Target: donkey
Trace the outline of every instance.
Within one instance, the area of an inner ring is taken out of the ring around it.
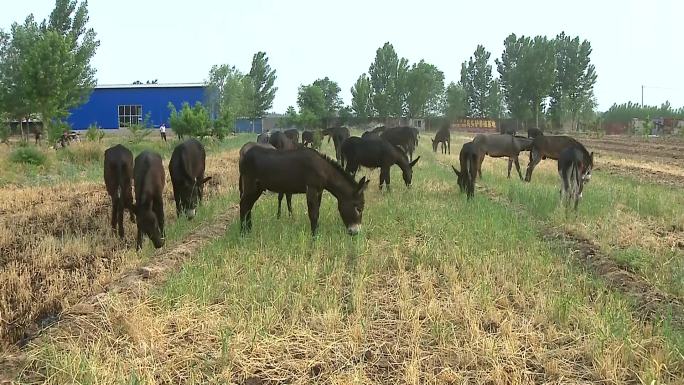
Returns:
[[[474,198],[475,182],[478,164],[479,154],[476,147],[471,141],[463,145],[459,155],[461,171],[459,172],[453,165],[452,168],[457,176],[457,181],[461,192],[465,191],[468,199]]]
[[[357,183],[351,175],[343,170],[338,163],[312,149],[305,148],[289,151],[275,151],[257,147],[255,147],[245,153],[239,165],[240,174],[243,190],[240,200],[240,220],[242,234],[252,229],[251,211],[253,206],[265,190],[281,193],[306,193],[309,218],[312,236],[316,234],[320,207],[323,190],[329,191],[338,200],[338,211],[349,235],[355,235],[360,231],[364,204],[364,193],[369,181],[363,178]]]
[[[543,131],[538,128],[536,128],[532,127],[534,128],[529,128],[527,131],[528,138],[532,138],[532,139],[543,135]]]
[[[283,132],[294,144],[298,144],[300,135],[298,130],[296,129],[290,129]]]
[[[277,149],[280,150],[292,150],[297,148],[296,144],[294,143],[286,133],[280,132],[276,132],[271,135],[269,139],[269,143]],[[281,209],[283,196],[285,196],[289,214],[291,217],[292,213],[292,203],[291,205],[292,194],[288,193],[278,193],[278,203],[277,218],[279,219],[281,216]]]
[[[311,145],[313,148],[314,144],[315,135],[313,131],[311,131],[306,130],[302,132],[302,142],[303,146],[307,146]]]
[[[132,152],[121,144],[118,144],[104,151],[104,178],[106,189],[112,201],[111,228],[118,231],[119,238],[124,238],[124,227],[123,225],[124,209],[129,210],[131,222],[135,222],[132,188],[133,168],[133,157]]]
[[[568,136],[550,136],[542,135],[536,137],[532,140],[530,152],[530,161],[527,168],[525,179],[525,181],[530,182],[533,170],[539,162],[544,159],[549,158],[554,160],[558,160],[561,152],[567,147],[582,146],[582,144],[573,138]]]
[[[582,195],[584,184],[590,182],[593,165],[593,152],[589,153],[583,145],[566,147],[559,155],[558,162],[558,172],[561,179],[560,198],[567,211],[572,201],[574,205],[574,210],[577,210],[579,201]]]
[[[355,175],[361,165],[368,168],[380,168],[380,180],[379,187],[381,191],[384,183],[388,191],[390,188],[390,169],[392,165],[396,165],[400,167],[404,181],[407,187],[410,187],[412,182],[412,169],[419,160],[420,156],[410,162],[407,156],[400,147],[393,145],[385,140],[371,139],[364,139],[357,137],[351,137],[342,144],[342,156],[345,162],[347,171]]]
[[[472,141],[479,152],[478,169],[481,179],[481,165],[485,155],[492,157],[508,157],[508,178],[510,178],[512,165],[514,162],[521,181],[523,178],[521,172],[518,158],[521,151],[530,151],[532,140],[524,137],[505,134],[490,134],[492,135],[479,134]]]
[[[409,159],[411,160],[416,147],[418,139],[417,136],[417,130],[411,127],[405,126],[401,127],[396,127],[384,130],[380,135],[382,139],[383,139],[394,145],[401,147],[408,155]]]
[[[443,154],[450,154],[450,131],[448,126],[442,126],[436,133],[435,137],[432,141],[433,152],[437,152],[438,143],[442,145],[441,149]]]
[[[256,141],[258,143],[269,143],[270,136],[268,132],[265,132],[261,133],[257,136]]]

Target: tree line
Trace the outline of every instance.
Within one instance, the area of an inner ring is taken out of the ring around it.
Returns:
[[[344,106],[339,97],[340,86],[328,77],[316,80],[312,84],[300,86],[297,99],[298,111],[292,105],[287,112],[287,123],[308,127],[324,125],[334,116],[343,122],[352,118],[361,121],[390,118],[426,118],[443,116],[451,120],[464,117],[513,118],[535,127],[546,120],[557,128],[568,122],[573,129],[578,129],[580,119],[593,117],[596,104],[593,90],[597,76],[590,57],[592,51],[590,43],[577,37],[571,37],[562,32],[553,39],[542,36],[531,37],[510,35],[504,40],[504,50],[501,57],[494,60],[499,77],[494,77],[490,53],[481,45],[477,46],[472,56],[461,64],[459,81],[445,86],[445,74],[436,66],[423,60],[410,64],[408,59],[399,56],[389,41],[376,51],[376,55],[367,72],[361,74],[351,88],[352,99],[350,106]]]
[[[85,102],[95,84],[95,70],[91,64],[91,60],[100,44],[93,29],[87,26],[89,20],[87,2],[79,2],[75,0],[56,0],[54,8],[48,18],[38,22],[32,14],[28,15],[23,23],[13,23],[8,31],[0,31],[0,118],[5,119],[23,120],[39,116],[45,128],[61,130],[60,120],[66,117],[70,109]],[[20,128],[24,137],[28,134],[21,123]]]

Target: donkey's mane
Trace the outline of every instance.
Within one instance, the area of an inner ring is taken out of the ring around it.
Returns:
[[[358,186],[357,182],[352,175],[345,170],[337,161],[324,154],[320,153],[317,152],[319,156],[325,160],[338,171],[344,176],[344,178],[354,186]]]

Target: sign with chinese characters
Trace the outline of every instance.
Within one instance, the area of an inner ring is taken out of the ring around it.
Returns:
[[[466,118],[462,119],[458,119],[453,123],[452,127],[457,128],[474,128],[491,129],[495,130],[497,128],[496,121],[491,119],[481,118]]]

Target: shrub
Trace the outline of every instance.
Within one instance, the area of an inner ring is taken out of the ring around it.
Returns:
[[[55,144],[60,138],[65,131],[70,132],[72,127],[67,123],[63,121],[56,121],[49,125],[48,132],[48,140],[49,144]]]
[[[45,164],[47,158],[45,154],[35,147],[25,146],[20,146],[11,152],[10,157],[10,161],[14,163],[22,164],[26,164],[38,166]]]
[[[130,142],[135,144],[139,143],[152,133],[150,121],[150,115],[149,113],[145,115],[142,124],[133,124],[128,127],[128,134]]]
[[[3,143],[8,144],[9,142],[9,138],[11,133],[9,125],[5,124],[0,121],[0,143]]]
[[[211,121],[208,110],[198,101],[193,108],[187,103],[183,103],[182,107],[180,111],[176,110],[176,107],[170,102],[168,106],[170,113],[169,123],[175,134],[181,139],[185,136],[190,136],[199,138],[213,134],[217,134],[211,128]],[[225,135],[223,131],[218,134]]]
[[[322,142],[323,134],[322,135],[322,130],[318,129],[313,131],[313,143],[312,145],[316,150],[320,150]]]
[[[213,136],[215,136],[218,140],[222,140],[229,134],[229,130],[226,126],[217,125],[212,128],[211,132]]]
[[[91,142],[101,142],[105,135],[105,134],[104,130],[100,128],[97,124],[98,123],[94,123],[89,126],[86,132],[86,139]]]

